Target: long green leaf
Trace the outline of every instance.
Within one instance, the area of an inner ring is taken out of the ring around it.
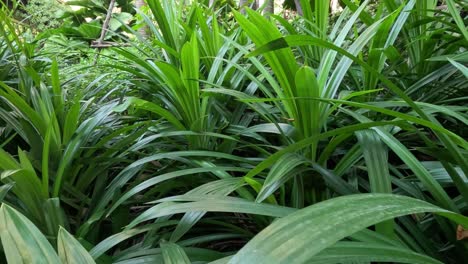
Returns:
[[[184,251],[183,248],[174,243],[163,242],[162,244],[161,242],[161,248],[164,261],[164,264],[189,264],[191,263],[188,257]]]
[[[405,248],[385,245],[381,245],[373,243],[351,242],[338,242],[338,243],[322,251],[314,257],[307,263],[320,264],[351,263],[350,262],[356,263],[371,262],[386,262],[416,264],[442,264],[442,262],[427,256],[413,252]]]
[[[279,217],[287,215],[295,211],[295,209],[291,208],[273,205],[257,203],[243,199],[231,197],[226,197],[215,195],[183,195],[179,196],[170,197],[157,201],[162,203],[152,207],[141,214],[126,227],[131,228],[143,222],[160,217],[173,214],[180,213],[203,211],[210,212],[230,212],[245,213]],[[186,202],[184,203],[172,203],[174,202]]]
[[[53,248],[45,237],[33,223],[17,211],[8,205],[2,204],[0,211],[0,234],[5,254],[9,263],[27,264],[36,263],[40,263],[61,264],[60,260]]]
[[[409,214],[432,212],[446,217],[464,225],[468,225],[468,217],[463,216],[440,208],[428,203],[408,197],[384,194],[359,194],[335,198],[306,208],[276,221],[257,235],[231,259],[229,263],[289,263],[293,259],[295,263],[309,263],[316,255],[345,237],[374,224],[397,217]]]
[[[371,193],[385,193],[389,194],[392,193],[392,185],[388,165],[388,151],[376,132],[371,130],[365,130],[356,132],[357,137],[363,151],[364,157],[369,178]],[[383,234],[392,235],[393,233],[393,225],[392,221],[379,224],[375,227],[377,231]]]
[[[94,264],[95,262],[91,256],[86,250],[72,235],[68,233],[65,229],[61,228],[59,231],[58,240],[58,253],[63,264],[75,264],[79,263],[88,264]]]

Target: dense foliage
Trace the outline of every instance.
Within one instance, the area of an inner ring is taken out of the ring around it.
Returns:
[[[98,15],[83,24],[65,17],[62,27],[38,31],[19,21],[9,5],[0,10],[0,211],[1,261],[12,263],[404,263],[463,263],[468,251],[468,161],[467,124],[468,32],[465,0],[427,1],[380,0],[379,5],[369,6],[370,1],[343,1],[344,11],[331,17],[328,1],[301,1],[303,16],[288,20],[279,15],[266,16],[248,8],[236,11],[231,2],[207,8],[208,1],[193,1],[189,7],[171,1],[147,0],[148,7],[137,12],[134,20],[113,15],[114,24],[106,39],[120,41],[113,47],[100,50],[89,48],[91,35],[67,34],[89,23],[103,24]],[[147,37],[137,30],[145,25]]]

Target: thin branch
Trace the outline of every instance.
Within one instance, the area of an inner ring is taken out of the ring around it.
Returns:
[[[108,8],[106,17],[102,28],[100,37],[95,45],[96,47],[101,48],[102,48],[103,41],[108,30],[109,23],[112,16],[113,9],[115,4],[115,0],[111,0],[111,1]],[[99,49],[95,56],[94,65],[96,65],[98,58],[100,54],[100,49]]]

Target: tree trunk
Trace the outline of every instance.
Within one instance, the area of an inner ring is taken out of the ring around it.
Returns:
[[[263,12],[265,16],[269,16],[270,14],[274,14],[274,0],[266,0],[266,4],[264,9]]]
[[[240,0],[239,3],[239,9],[240,9],[242,14],[245,14],[245,10],[244,8],[248,6],[249,7],[253,9],[253,10],[257,10],[258,8],[258,0]]]
[[[301,5],[300,0],[294,0],[296,8],[297,13],[302,16],[303,14],[302,6]]]
[[[259,5],[259,0],[250,1],[254,4],[252,4],[252,8],[253,10],[257,10],[259,8],[260,4]]]
[[[138,33],[142,36],[141,37],[145,39],[148,38],[148,27],[146,24],[142,26],[138,29]],[[135,7],[137,11],[143,12],[142,7],[146,6],[148,4],[144,1],[146,0],[135,0]],[[143,23],[145,23],[144,21]]]
[[[249,0],[240,0],[239,3],[239,9],[243,15],[244,13],[245,15],[245,7],[249,6]]]
[[[239,3],[239,8],[241,11],[241,13],[245,14],[245,7],[249,7],[253,9],[253,10],[257,10],[259,6],[259,0],[240,0]]]

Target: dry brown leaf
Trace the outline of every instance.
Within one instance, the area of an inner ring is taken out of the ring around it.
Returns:
[[[464,229],[461,225],[458,225],[456,234],[457,238],[457,240],[462,240],[468,238],[468,230]]]

